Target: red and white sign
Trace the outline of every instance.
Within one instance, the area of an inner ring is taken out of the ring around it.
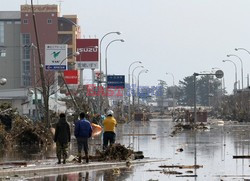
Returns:
[[[81,53],[79,54],[81,55],[77,56],[77,67],[80,69],[97,69],[98,67],[98,59],[99,55],[98,44],[98,39],[77,39],[76,42],[77,51]]]
[[[64,71],[64,77],[66,84],[78,84],[78,71],[76,70],[66,70],[68,71]]]

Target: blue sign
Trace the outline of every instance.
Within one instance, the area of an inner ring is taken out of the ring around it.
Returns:
[[[66,65],[47,65],[45,66],[46,70],[67,70],[67,69]]]
[[[107,78],[107,87],[110,88],[125,88],[125,76],[123,75],[108,75]]]

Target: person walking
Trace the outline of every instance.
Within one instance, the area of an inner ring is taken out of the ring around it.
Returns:
[[[85,118],[85,113],[83,112],[81,113],[80,114],[80,120],[76,121],[75,126],[75,136],[77,140],[78,150],[78,155],[79,157],[78,162],[81,163],[82,157],[81,153],[82,149],[84,150],[86,159],[86,163],[89,163],[88,146],[88,137],[89,139],[92,135],[92,128],[90,122],[86,119]]]
[[[68,155],[68,151],[69,143],[71,138],[70,127],[67,121],[66,120],[66,115],[63,113],[62,112],[59,116],[59,120],[57,124],[56,125],[54,140],[56,143],[56,152],[58,160],[58,164],[61,164],[61,155],[63,158],[63,164],[67,163],[66,162],[66,159]]]
[[[115,143],[116,134],[115,131],[115,127],[117,126],[117,122],[115,118],[113,117],[114,113],[112,110],[108,110],[107,112],[107,116],[105,120],[104,118],[103,124],[104,128],[103,139],[103,149],[105,150],[107,147],[109,143],[111,145]]]

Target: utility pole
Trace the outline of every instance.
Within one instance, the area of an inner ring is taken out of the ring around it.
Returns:
[[[42,87],[42,91],[44,103],[44,112],[45,116],[44,117],[47,128],[51,127],[50,126],[49,115],[49,98],[48,93],[46,88],[44,72],[44,65],[42,63],[41,54],[40,50],[39,39],[37,30],[35,14],[34,11],[33,0],[31,0],[31,4],[32,14],[33,22],[35,33],[36,40],[37,46],[38,57],[40,73]]]
[[[37,77],[36,68],[35,53],[34,48],[38,48],[32,43],[30,47],[31,47],[31,51],[33,58],[33,62],[34,78],[34,86],[35,102],[35,121],[37,121],[40,117],[38,113],[38,106],[37,91],[36,84],[37,82],[36,75]]]

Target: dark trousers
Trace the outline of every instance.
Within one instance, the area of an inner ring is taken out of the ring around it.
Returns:
[[[68,154],[68,143],[62,143],[56,142],[56,151],[58,160],[62,159],[61,158],[62,155],[64,160],[67,158]]]
[[[105,133],[104,131],[103,138],[103,149],[106,149],[109,143],[111,145],[115,143],[116,134],[114,132],[110,131],[106,131]]]
[[[83,148],[84,151],[86,156],[88,155],[88,138],[79,137],[81,138],[77,138],[78,152],[79,155],[77,156],[81,156],[81,152]]]

